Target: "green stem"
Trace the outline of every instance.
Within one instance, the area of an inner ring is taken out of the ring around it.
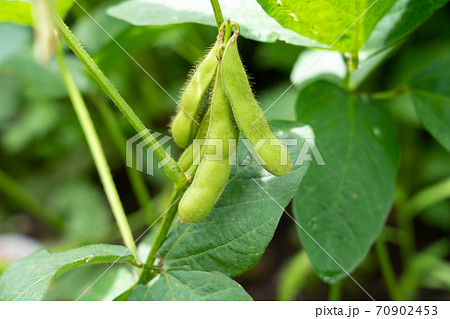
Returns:
[[[87,108],[82,96],[77,87],[66,65],[61,46],[58,42],[57,48],[58,60],[63,78],[65,84],[70,98],[86,138],[101,180],[114,216],[123,240],[127,247],[137,259],[136,249],[132,233],[130,228],[121,202],[110,171],[98,136]]]
[[[312,268],[307,255],[303,249],[294,255],[289,261],[285,268],[281,272],[280,278],[278,282],[278,293],[277,299],[281,301],[290,301],[295,300],[297,295],[306,288],[305,284],[308,278],[312,272]]]
[[[16,181],[0,169],[0,190],[2,191],[20,205],[24,208],[31,214],[40,220],[44,222],[55,230],[60,231],[63,225],[63,220],[57,217],[57,214],[54,212],[49,210],[45,207],[34,197],[19,185]]]
[[[210,0],[214,13],[215,18],[218,29],[221,26],[224,20],[220,5],[218,1],[219,0]]]
[[[403,204],[399,205],[397,216],[398,227],[401,231],[399,238],[402,260],[404,265],[407,265],[411,260],[414,255],[415,250],[413,218],[419,213],[430,206],[434,204],[450,197],[450,177],[438,183],[430,186],[420,191],[412,197],[412,199]]]
[[[382,236],[380,236],[377,240],[375,245],[376,251],[379,261],[383,277],[388,289],[391,299],[397,301],[401,300],[401,295],[398,286],[394,270],[392,265],[390,259],[386,245]]]
[[[146,261],[145,264],[145,268],[141,275],[139,279],[139,284],[145,284],[154,277],[155,273],[151,268],[155,260],[156,254],[159,249],[164,241],[176,214],[178,207],[178,202],[185,189],[186,188],[175,188],[172,193],[171,197],[169,201],[168,206],[157,234],[152,244],[152,246]]]
[[[383,91],[372,93],[369,96],[371,97],[369,98],[382,100],[391,99],[399,96],[402,94],[406,93],[408,89],[406,86],[400,86],[396,88],[391,90]]]
[[[186,177],[178,164],[164,149],[151,134],[149,130],[145,126],[119,93],[109,80],[98,67],[73,34],[65,24],[63,20],[57,15],[55,19],[55,23],[62,35],[65,41],[71,49],[90,72],[93,77],[99,84],[106,93],[141,137],[153,151],[160,161],[167,162],[163,165],[167,175],[178,187],[182,187],[186,185]]]
[[[403,218],[412,219],[416,215],[425,209],[434,204],[450,197],[450,177],[438,183],[433,185],[432,185],[422,190],[413,196],[411,200],[402,205],[401,209]]]
[[[399,236],[398,238],[402,262],[405,267],[409,264],[415,254],[415,238],[414,234],[415,232],[414,227],[413,220],[405,217],[403,212],[400,208],[397,214],[397,221],[399,232],[398,231]]]
[[[117,150],[120,154],[124,163],[126,160],[126,150],[124,146],[126,145],[126,140],[112,111],[105,102],[102,97],[98,96],[95,99],[101,118],[104,123],[109,135]],[[149,225],[155,221],[155,213],[151,201],[151,197],[147,188],[143,175],[133,168],[127,167],[127,174],[139,205],[143,209]]]
[[[223,43],[226,44],[231,36],[232,31],[232,27],[229,17],[226,21],[225,32],[224,36],[224,40]]]
[[[350,81],[351,73],[350,66],[350,62],[343,53],[342,56],[341,54],[342,58],[346,67],[346,71],[344,79],[342,81],[342,86],[345,90],[349,91],[350,89]]]
[[[340,301],[342,296],[342,287],[343,281],[341,280],[329,286],[329,290],[328,301]]]

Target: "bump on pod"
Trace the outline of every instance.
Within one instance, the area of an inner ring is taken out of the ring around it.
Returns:
[[[255,153],[258,160],[264,168],[270,173],[277,176],[282,176],[292,171],[292,165],[286,148],[272,132],[264,115],[259,105],[254,96],[246,73],[238,51],[237,42],[238,34],[235,33],[229,40],[224,51],[220,68],[221,68],[222,80],[225,91],[231,105],[233,114],[239,129],[249,141],[254,148],[260,141],[265,140],[261,147]]]
[[[222,156],[220,160],[211,160],[204,157],[207,155],[213,155],[217,153],[216,145],[208,144],[204,146],[202,159],[191,185],[185,193],[179,204],[178,211],[179,217],[182,221],[191,223],[196,222],[206,217],[213,208],[224,189],[228,181],[231,169],[229,158],[234,156],[234,148],[230,150],[229,145],[230,139],[238,139],[239,133],[234,122],[233,116],[230,105],[223,88],[220,72],[218,69],[211,104],[211,114],[210,123],[207,134],[207,140],[221,141],[223,148]]]
[[[178,111],[173,120],[171,126],[172,135],[176,143],[182,148],[186,148],[192,141],[196,133],[198,125],[196,124],[200,121],[201,103],[211,84],[215,76],[218,62],[217,55],[223,42],[218,38],[213,47],[202,61],[198,65],[184,89],[181,99]]]

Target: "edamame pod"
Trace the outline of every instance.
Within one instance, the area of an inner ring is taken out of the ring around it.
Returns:
[[[234,156],[234,147],[230,150],[229,145],[229,141],[238,139],[239,133],[233,119],[232,111],[222,85],[220,71],[218,70],[216,77],[211,105],[211,117],[207,135],[207,140],[215,143],[213,144],[206,144],[203,149],[203,157],[191,185],[185,193],[179,204],[178,211],[179,216],[182,221],[191,223],[196,222],[206,217],[215,205],[226,185],[231,171],[231,166],[229,162],[229,158]],[[222,149],[222,155],[217,159],[208,159],[207,155],[217,155]]]
[[[249,83],[248,78],[238,52],[237,41],[237,34],[234,34],[227,43],[221,62],[221,70],[223,85],[227,96],[230,102],[236,123],[243,134],[249,141],[255,150],[255,154],[263,167],[272,174],[278,176],[282,176],[288,173],[292,170],[292,165],[286,148],[271,131],[264,115],[258,103],[255,99]],[[254,148],[256,144],[259,149]]]
[[[193,163],[194,156],[193,151],[193,146],[194,145],[190,144],[181,155],[178,162],[180,166],[185,172],[190,168]],[[211,109],[208,109],[207,113],[204,116],[201,123],[200,124],[196,137],[196,139],[205,139],[206,137],[210,121],[210,117]]]
[[[199,120],[200,120],[198,116],[202,100],[205,94],[208,90],[214,78],[216,72],[218,60],[217,59],[217,54],[222,43],[221,40],[217,40],[213,47],[204,59],[198,66],[191,76],[190,80],[186,86],[182,95],[178,111],[172,123],[172,135],[176,143],[182,148],[186,148],[192,141],[196,133]]]

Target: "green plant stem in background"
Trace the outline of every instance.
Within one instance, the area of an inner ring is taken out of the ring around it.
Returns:
[[[224,20],[220,5],[218,1],[219,0],[210,0],[214,13],[214,15],[216,22],[218,28],[220,28]]]
[[[151,134],[142,122],[112,84],[95,63],[66,25],[62,19],[57,15],[55,18],[55,23],[62,35],[65,41],[71,49],[90,72],[93,77],[99,84],[105,92],[110,98],[137,132],[141,135],[142,139],[146,141],[148,146],[152,149],[160,161],[165,161],[164,168],[168,176],[178,187],[182,187],[186,185],[186,176],[176,161],[171,157]]]
[[[99,112],[103,122],[107,130],[111,140],[122,157],[125,164],[126,158],[126,140],[116,119],[112,111],[102,97],[96,95],[95,99]],[[133,168],[127,167],[127,172],[129,179],[137,200],[147,219],[148,226],[152,224],[156,218],[153,208],[150,195],[146,185],[144,177],[140,172]]]
[[[386,100],[390,99],[395,98],[407,92],[407,90],[408,90],[406,86],[400,86],[396,88],[391,90],[383,91],[372,93],[371,92],[370,96],[372,99]]]
[[[425,209],[436,203],[446,199],[450,197],[450,177],[444,180],[428,187],[420,191],[416,194],[408,201],[399,205],[398,209],[397,218],[398,225],[401,232],[399,239],[403,263],[406,266],[411,260],[415,251],[413,218]]]
[[[404,269],[398,282],[402,293],[403,300],[410,300],[414,298],[421,286],[421,282],[429,280],[430,270],[437,266],[440,263],[444,261],[449,251],[449,242],[447,238],[443,238],[431,244],[416,254],[409,264]]]
[[[159,249],[164,241],[176,214],[178,207],[178,202],[186,188],[175,188],[172,193],[171,197],[169,201],[168,206],[157,234],[152,244],[149,254],[145,263],[145,268],[140,277],[138,283],[141,284],[145,284],[154,277],[154,273],[151,268],[155,260],[156,254]]]
[[[411,200],[408,201],[401,206],[402,216],[407,219],[411,219],[419,213],[430,206],[445,199],[450,198],[450,178],[446,179],[428,187],[423,189],[413,196]]]
[[[0,190],[24,208],[31,214],[37,218],[45,223],[53,229],[57,231],[62,230],[63,220],[54,212],[50,210],[45,207],[35,198],[19,185],[16,181],[0,169]]]
[[[311,274],[313,270],[306,253],[304,250],[301,250],[292,257],[282,271],[278,285],[277,299],[281,301],[290,301],[295,300],[297,295],[303,290],[306,281]]]
[[[342,297],[342,288],[343,280],[341,280],[329,286],[328,302],[329,301],[340,301]]]
[[[388,251],[384,239],[382,234],[377,240],[375,244],[376,251],[380,265],[382,274],[390,295],[391,299],[395,301],[399,301],[403,299],[402,298],[397,281],[393,267],[391,263]]]
[[[66,65],[60,44],[58,42],[57,50],[58,60],[63,78],[65,84],[70,98],[86,138],[106,194],[114,216],[123,240],[126,246],[133,254],[137,259],[136,248],[132,233],[130,228],[121,202],[107,163],[101,144],[94,126],[84,101]]]
[[[415,253],[416,248],[415,247],[415,237],[414,233],[415,233],[413,220],[408,217],[407,219],[400,208],[397,213],[397,222],[399,230],[398,235],[399,235],[398,240],[401,254],[402,262],[405,267],[409,264]]]
[[[350,90],[350,80],[351,74],[350,63],[343,53],[341,55],[343,60],[346,67],[346,71],[345,76],[342,81],[342,87],[348,91]]]

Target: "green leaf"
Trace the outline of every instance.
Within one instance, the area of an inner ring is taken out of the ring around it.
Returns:
[[[31,7],[32,5],[30,1],[25,1],[17,0],[19,1],[4,0],[0,0],[0,22],[5,21],[13,22],[28,25],[32,25]]]
[[[426,67],[415,76],[410,82],[410,86],[411,96],[414,102],[415,108],[418,116],[427,130],[450,152],[450,60],[435,62]]]
[[[20,97],[22,93],[20,85],[16,82],[11,80],[0,72],[0,105],[3,105],[0,109],[0,124],[2,127],[2,136],[5,131],[5,123],[9,122],[17,112],[20,107]]]
[[[305,231],[299,228],[300,239],[315,270],[324,281],[332,283],[342,278],[346,275],[342,268],[331,259],[327,252],[348,272],[352,271],[364,258],[373,242],[381,230],[392,203],[399,157],[395,125],[389,114],[385,111],[381,101],[373,101],[364,96],[354,96],[334,85],[324,81],[318,81],[303,89],[299,96],[297,107],[297,118],[312,126],[316,137],[316,145],[327,165],[321,166],[312,164],[294,198],[294,216]],[[326,254],[305,232],[309,234],[325,249]]]
[[[45,67],[37,64],[33,57],[31,46],[28,46],[7,59],[0,65],[0,74],[13,81],[21,81],[23,95],[32,97],[34,99],[60,98],[67,96],[67,91],[63,85],[60,70],[56,61],[53,61]],[[84,70],[81,62],[77,58],[72,55],[67,55],[66,58],[69,68],[75,79],[77,85],[83,93],[89,91],[90,93],[94,92],[92,83],[89,79]]]
[[[60,114],[60,106],[53,101],[43,100],[28,101],[27,108],[23,111],[23,115],[17,119],[15,125],[13,125],[2,135],[1,142],[6,150],[12,152],[16,152],[25,148],[32,141],[44,136],[53,130],[59,123],[61,117]]]
[[[86,244],[95,243],[101,241],[102,234],[99,230],[106,227],[111,220],[111,213],[108,205],[104,197],[104,192],[95,184],[86,179],[82,179],[77,176],[77,178],[68,178],[54,185],[48,198],[49,205],[59,212],[63,212],[62,217],[65,222],[64,225],[65,237],[81,240]]]
[[[193,22],[212,26],[216,26],[212,8],[209,0],[174,0],[170,1],[162,0],[132,0],[120,3],[109,8],[108,14],[114,17],[128,22],[134,25],[166,25]],[[221,7],[225,18],[229,17],[240,24],[241,30],[241,35],[247,38],[264,42],[273,42],[280,40],[297,45],[323,47],[322,45],[313,40],[309,39],[290,30],[283,28],[264,12],[260,6],[253,0],[242,0],[238,1],[221,1]]]
[[[391,0],[362,0],[358,1],[352,0],[286,0],[281,1],[273,0],[258,0],[264,10],[284,27],[328,46],[332,45],[332,49],[345,53],[350,53],[355,57],[380,19],[387,13],[394,2]]]
[[[62,300],[96,301],[109,301],[113,300],[127,290],[133,288],[138,279],[136,272],[131,265],[114,265],[111,269],[109,264],[103,264],[101,265],[94,265],[90,267],[83,267],[77,268],[57,278],[51,285],[45,297],[45,301]]]
[[[11,22],[28,25],[33,25],[32,8],[32,1],[28,0],[0,0],[0,22],[6,21]],[[73,0],[58,0],[57,5],[57,13],[63,17],[67,14],[73,3]]]
[[[448,289],[450,286],[450,279],[448,272],[450,269],[449,265],[445,263],[445,256],[448,256],[450,246],[448,240],[444,238],[433,243],[415,255],[405,268],[399,280],[399,286],[402,291],[404,299],[410,300],[414,298],[420,287],[439,289]]]
[[[284,27],[329,46],[336,42],[331,49],[345,53],[349,53],[356,57],[361,47],[368,54],[372,54],[393,45],[414,30],[428,18],[432,13],[445,4],[449,0],[431,0],[427,1],[419,0],[366,0],[357,1],[351,0],[264,0],[258,0],[264,10]]]
[[[449,1],[447,0],[429,0],[425,1],[421,0],[397,0],[391,2],[395,3],[378,23],[372,31],[363,48],[364,51],[378,51],[394,44],[413,31],[435,12],[435,11]]]
[[[450,290],[450,263],[447,261],[435,258],[433,267],[428,267],[424,270],[426,274],[422,280],[425,287],[436,289],[441,289]]]
[[[110,263],[135,263],[134,257],[125,247],[112,245],[101,244],[87,246],[65,252],[55,253],[51,253],[47,250],[40,250],[30,255],[11,264],[0,278],[0,300],[42,300],[52,280],[64,273],[74,268],[89,264]]]
[[[284,81],[268,89],[263,90],[258,98],[259,101],[263,107],[263,111],[265,111],[265,116],[269,121],[278,120],[283,120],[290,121],[295,118],[295,103],[298,95],[298,91],[295,86],[286,92],[285,92],[287,87],[289,87],[291,83]],[[281,96],[283,94],[282,102],[273,107],[270,107],[271,104]]]
[[[237,283],[228,277],[218,272],[189,271],[177,270],[170,270],[159,275],[154,283],[149,287],[141,285],[135,288],[128,300],[137,301],[150,301],[152,300],[165,301],[234,301],[238,300],[251,301],[252,299],[244,289]]]
[[[192,270],[219,271],[231,277],[241,274],[250,268],[259,260],[272,238],[283,211],[273,199],[277,201],[282,207],[286,207],[295,193],[301,181],[307,170],[309,162],[305,162],[302,166],[296,164],[292,173],[282,177],[276,177],[268,173],[252,160],[249,166],[234,166],[227,187],[213,210],[208,217],[197,223],[191,224],[176,222],[159,252],[168,267],[185,266]],[[299,154],[305,138],[312,138],[312,132],[309,127],[292,122],[277,122],[272,124],[275,132],[280,138],[290,138],[298,140],[298,145],[289,147],[290,158],[295,161]],[[249,154],[242,142],[238,146],[237,164],[241,164]]]

